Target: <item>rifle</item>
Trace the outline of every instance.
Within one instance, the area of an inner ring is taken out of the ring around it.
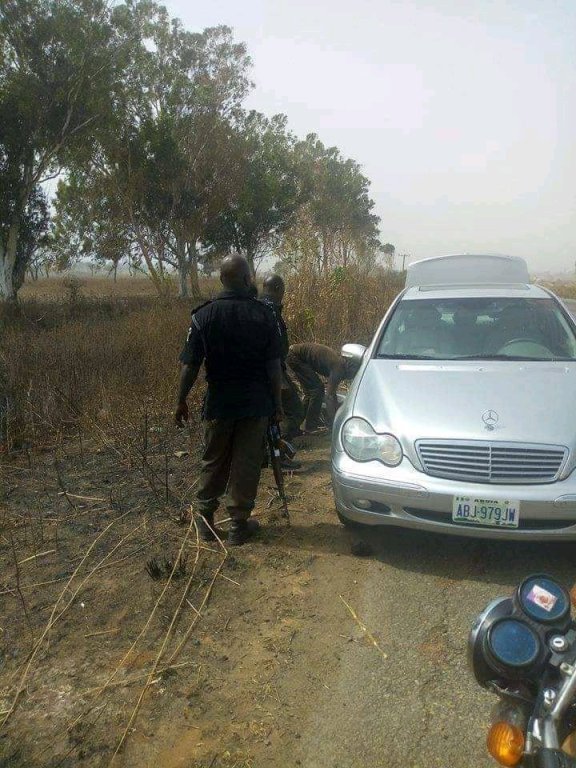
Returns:
[[[284,442],[281,436],[280,428],[277,422],[270,420],[267,430],[267,443],[269,451],[271,465],[279,497],[282,503],[282,515],[290,525],[290,519],[284,483],[284,478],[281,466],[281,457],[282,447],[289,445]]]

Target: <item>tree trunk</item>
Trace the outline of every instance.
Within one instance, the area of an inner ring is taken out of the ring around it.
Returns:
[[[198,255],[195,243],[190,243],[188,249],[188,271],[190,279],[191,291],[192,298],[196,300],[202,299],[199,281],[198,266]]]
[[[249,245],[246,249],[246,259],[248,262],[253,279],[256,275],[255,262],[255,250],[253,246]]]
[[[116,283],[117,283],[117,279],[118,263],[117,261],[114,261],[113,266],[113,282]]]
[[[188,287],[188,260],[186,250],[186,243],[184,239],[180,237],[176,237],[176,254],[179,283],[179,298],[188,298],[189,294]]]
[[[15,302],[17,299],[17,292],[19,287],[17,279],[16,261],[19,230],[19,221],[14,219],[10,226],[7,239],[6,244],[0,243],[0,300],[7,302]]]
[[[188,265],[184,262],[180,262],[180,259],[178,262],[179,290],[179,298],[188,298],[189,294],[188,287]]]

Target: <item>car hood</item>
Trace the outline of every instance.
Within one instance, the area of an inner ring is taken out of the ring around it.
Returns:
[[[367,419],[378,432],[392,431],[406,446],[421,438],[478,440],[516,441],[573,446],[576,436],[576,364],[541,362],[447,362],[374,360],[367,364],[357,388],[352,414]],[[493,430],[487,429],[482,417],[489,410],[497,414],[497,422]]]

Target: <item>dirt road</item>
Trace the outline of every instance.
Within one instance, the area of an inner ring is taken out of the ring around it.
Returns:
[[[117,686],[100,695],[98,688],[138,636],[145,616],[158,599],[161,585],[151,580],[144,568],[148,553],[131,555],[127,575],[118,579],[120,565],[104,571],[105,577],[80,593],[42,653],[0,744],[1,767],[112,766],[130,768],[258,768],[300,766],[307,768],[463,768],[491,765],[483,750],[491,697],[475,687],[466,665],[466,640],[471,621],[490,598],[507,593],[528,572],[546,571],[571,584],[576,577],[573,545],[502,544],[388,530],[370,535],[371,556],[358,558],[351,553],[352,539],[336,520],[330,486],[327,438],[317,438],[300,451],[305,471],[289,480],[293,524],[289,529],[270,509],[272,477],[265,473],[257,512],[266,524],[261,540],[230,554],[204,607],[199,600],[214,571],[209,560],[203,566],[197,592],[189,592],[189,618],[201,614],[178,662],[185,665],[154,675],[135,720],[129,722],[136,695],[162,641],[172,610],[162,605],[152,625],[145,650],[131,656]],[[7,614],[3,627],[6,674],[15,677],[9,650],[17,615]],[[36,605],[23,587],[31,617],[51,607],[46,597]],[[187,459],[172,459],[173,471],[191,479]],[[165,540],[177,534],[175,523],[164,519],[160,531]],[[127,740],[115,759],[111,759],[119,737],[128,724]],[[76,489],[77,494],[95,495],[87,482]],[[48,575],[35,570],[31,579],[43,583]],[[8,609],[19,611],[19,600],[13,594]],[[176,643],[184,636],[187,624],[180,621]],[[79,558],[67,543],[68,554],[75,563]],[[82,528],[85,547],[90,530]],[[23,581],[30,563],[21,567]],[[116,505],[127,508],[120,496]]]
[[[362,558],[351,555],[351,536],[335,520],[329,483],[326,440],[301,452],[307,470],[289,488],[295,496],[292,529],[275,529],[267,541],[249,546],[237,558],[250,564],[239,583],[237,605],[212,654],[226,654],[225,668],[214,678],[206,671],[210,702],[198,700],[203,719],[177,718],[159,751],[153,747],[145,765],[178,768],[213,765],[302,766],[309,768],[418,768],[465,768],[492,764],[485,755],[484,742],[492,698],[475,687],[466,666],[466,638],[473,618],[492,597],[507,593],[529,572],[546,571],[572,584],[576,574],[572,546],[478,542],[388,530],[369,536],[374,555]],[[217,600],[212,610],[219,616]]]

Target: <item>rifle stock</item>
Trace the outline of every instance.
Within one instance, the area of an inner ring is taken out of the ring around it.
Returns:
[[[277,422],[270,421],[267,431],[267,440],[271,464],[276,485],[278,491],[278,495],[282,503],[282,516],[286,518],[289,522],[289,513],[284,483],[284,478],[281,466],[281,435],[280,428]]]

